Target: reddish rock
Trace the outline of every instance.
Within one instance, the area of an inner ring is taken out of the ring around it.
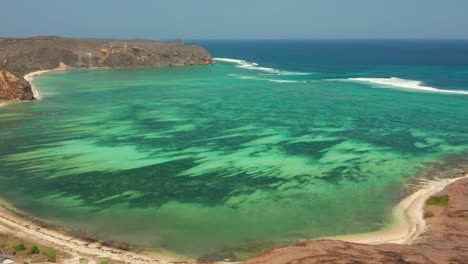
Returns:
[[[30,85],[27,81],[22,78],[20,78],[9,72],[5,70],[0,69],[0,103],[4,102],[8,102],[24,100],[33,100],[34,98],[32,90]]]

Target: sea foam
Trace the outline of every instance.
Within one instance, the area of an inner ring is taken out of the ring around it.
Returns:
[[[462,94],[468,95],[468,91],[456,90],[452,90],[440,89],[423,85],[421,81],[402,79],[394,77],[389,78],[348,78],[347,80],[351,81],[368,82],[376,84],[391,86],[409,89],[419,90],[424,91],[444,93]]]
[[[299,81],[291,80],[287,80],[271,79],[266,79],[267,81],[279,83],[296,83]]]
[[[228,74],[228,76],[235,77],[242,80],[251,80],[266,81],[280,83],[295,83],[299,82],[295,80],[274,79],[268,79],[260,77],[257,76],[259,75],[254,76],[246,75],[232,74]]]
[[[264,72],[275,75],[308,75],[311,73],[298,72],[282,71],[277,69],[265,67],[261,67],[258,63],[250,62],[243,60],[238,59],[222,58],[213,58],[213,60],[220,62],[224,62],[237,64],[238,66],[236,67],[251,70],[255,70]]]

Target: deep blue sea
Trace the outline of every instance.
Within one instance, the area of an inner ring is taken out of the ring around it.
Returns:
[[[313,72],[329,78],[358,77],[376,77],[380,78],[395,77],[405,79],[422,81],[429,86],[440,87],[447,89],[453,89],[468,90],[468,40],[383,40],[276,40],[224,41],[191,41],[187,43],[198,44],[207,48],[215,57],[228,58],[235,58],[257,63],[269,67],[304,72]]]

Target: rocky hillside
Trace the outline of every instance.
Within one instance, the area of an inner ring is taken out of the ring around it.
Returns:
[[[20,79],[26,74],[33,71],[53,69],[65,66],[76,68],[102,67],[119,68],[179,67],[184,66],[213,64],[213,60],[207,51],[201,47],[184,45],[180,40],[173,43],[166,43],[158,41],[139,40],[119,41],[93,40],[72,39],[57,37],[36,37],[25,39],[0,38],[0,69],[16,76]],[[32,97],[20,92],[25,89],[24,83],[18,82],[0,83],[0,101],[28,100]]]
[[[34,98],[31,88],[30,84],[22,78],[20,78],[9,72],[5,70],[0,69],[0,103],[5,102],[11,102],[23,100],[33,100]]]

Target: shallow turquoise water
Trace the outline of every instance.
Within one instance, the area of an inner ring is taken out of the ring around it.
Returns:
[[[79,70],[50,73],[35,80],[44,99],[40,101],[0,107],[0,194],[16,206],[36,216],[46,218],[55,223],[97,234],[99,238],[119,240],[198,257],[213,254],[224,257],[237,253],[309,238],[373,231],[389,223],[391,208],[400,200],[400,187],[428,163],[468,152],[468,95],[427,92],[346,80],[308,71],[259,69],[241,68],[236,63],[220,62],[213,66],[170,69],[126,70]]]

